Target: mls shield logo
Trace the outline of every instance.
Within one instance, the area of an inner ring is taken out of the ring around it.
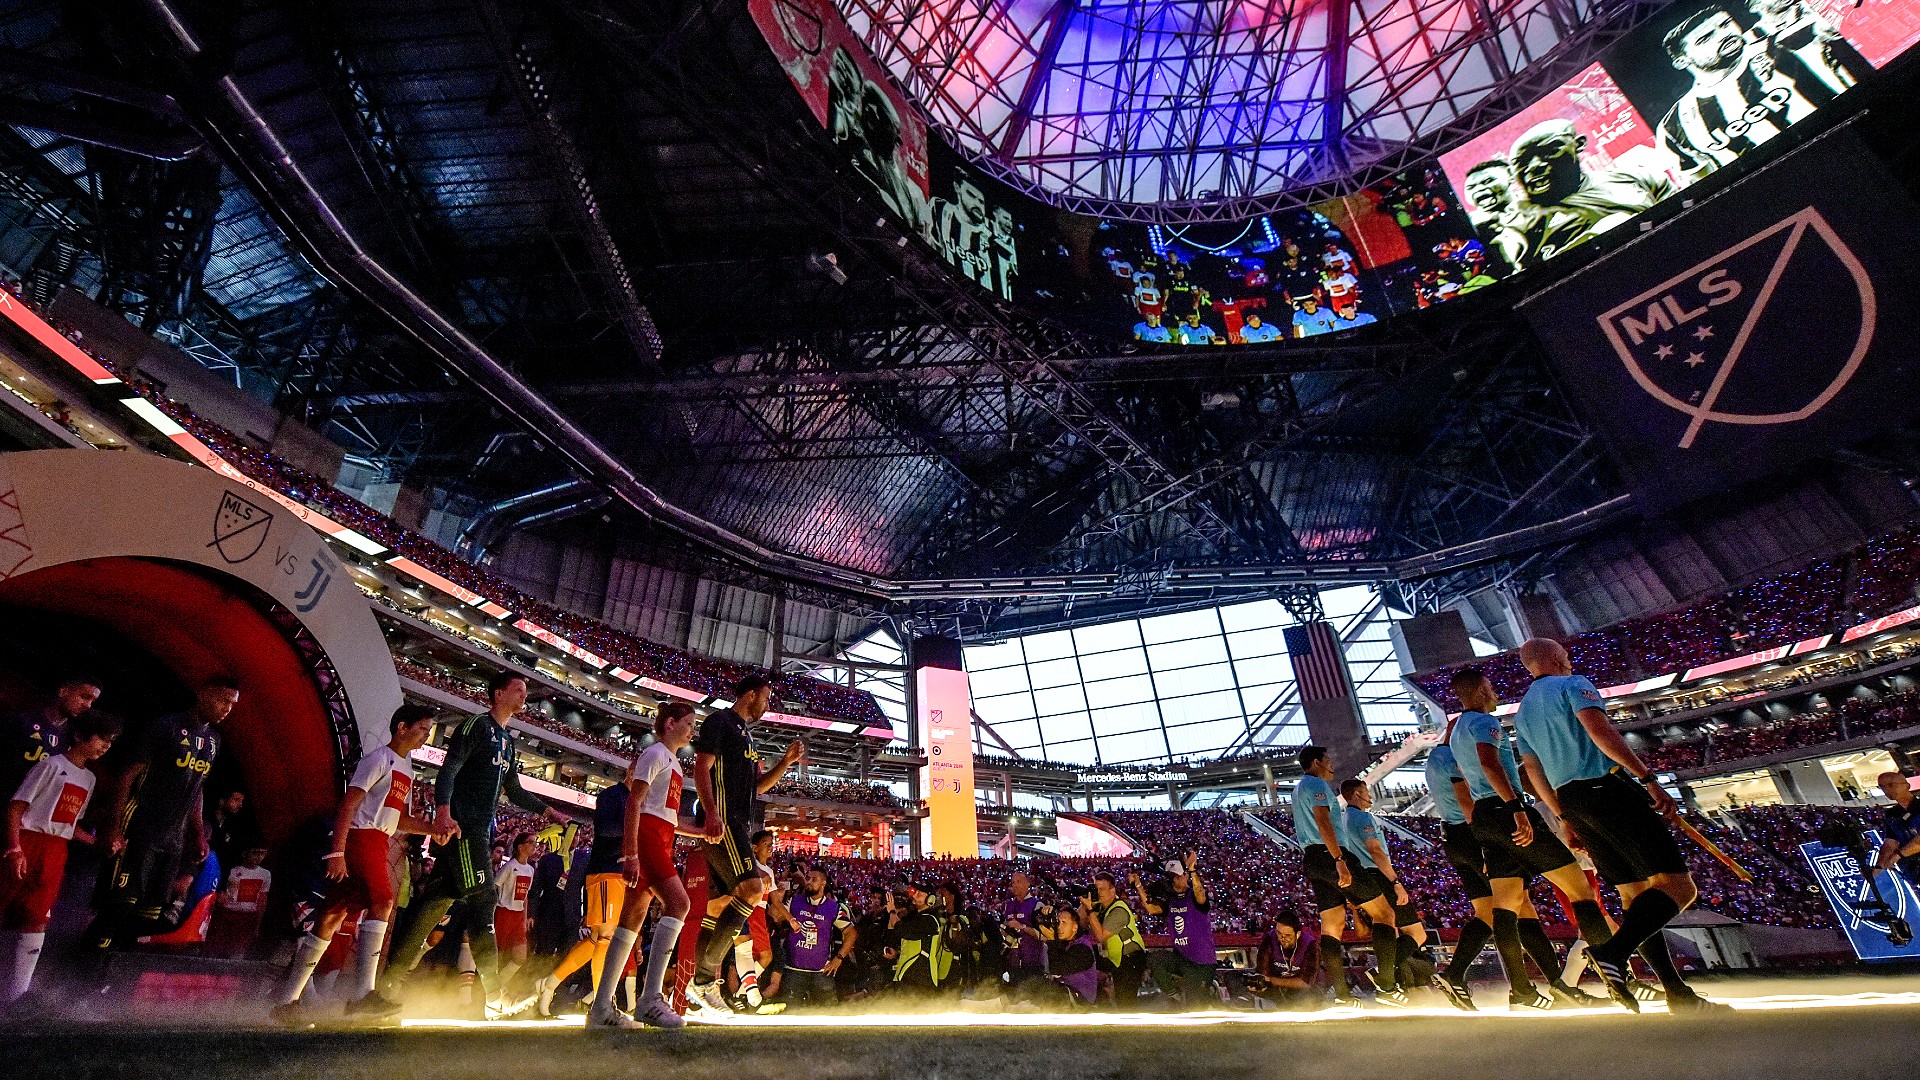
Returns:
[[[1856,374],[1875,337],[1877,309],[1874,285],[1857,256],[1816,209],[1808,206],[1604,313],[1597,321],[1636,383],[1654,399],[1688,417],[1677,446],[1692,448],[1706,424],[1775,425],[1807,419],[1826,407]]]
[[[228,564],[244,563],[258,553],[268,533],[274,515],[264,508],[228,490],[223,494],[214,518],[212,540],[207,546],[214,547]]]

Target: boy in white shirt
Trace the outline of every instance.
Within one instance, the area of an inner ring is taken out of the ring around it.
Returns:
[[[28,991],[44,943],[46,929],[62,883],[69,842],[76,837],[91,844],[93,837],[77,828],[94,789],[95,777],[87,766],[106,753],[121,730],[118,720],[91,710],[68,721],[66,752],[44,757],[31,769],[7,806],[4,866],[0,866],[0,938],[9,939],[10,947],[0,951],[13,960],[0,989],[0,1004],[10,1003]]]

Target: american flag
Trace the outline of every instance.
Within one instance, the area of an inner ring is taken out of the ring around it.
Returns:
[[[1285,644],[1303,702],[1347,699],[1352,690],[1340,645],[1331,625],[1323,620],[1284,628]]]

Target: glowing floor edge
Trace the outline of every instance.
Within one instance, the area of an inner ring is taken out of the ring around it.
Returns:
[[[1549,1012],[1511,1011],[1496,1006],[1469,1014],[1449,1007],[1375,1008],[1339,1008],[1314,1011],[1143,1013],[1026,1013],[974,1012],[739,1015],[706,1023],[690,1022],[689,1027],[740,1028],[950,1027],[959,1028],[996,1027],[1023,1028],[1251,1026],[1363,1021],[1402,1017],[1443,1017],[1463,1021],[1543,1022],[1568,1017],[1625,1016],[1620,1008],[1556,1009]],[[1920,991],[1738,996],[1708,992],[1710,997],[1743,1012],[1920,1005]],[[554,1018],[486,1021],[408,1017],[400,1023],[404,1029],[580,1030],[584,1017],[573,1015]],[[1665,1014],[1664,1004],[1642,1004],[1642,1014]]]

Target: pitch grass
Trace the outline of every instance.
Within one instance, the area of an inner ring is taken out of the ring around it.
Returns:
[[[1887,1007],[1750,1013],[1710,1022],[1656,1015],[1544,1018],[1491,1024],[1408,1017],[1381,1017],[1363,1022],[1240,1028],[1035,1030],[998,1028],[771,1030],[703,1029],[592,1036],[564,1030],[339,1033],[81,1028],[0,1033],[7,1050],[0,1078],[73,1080],[168,1077],[184,1080],[271,1080],[302,1077],[347,1080],[612,1080],[867,1080],[896,1077],[930,1080],[1081,1080],[1384,1077],[1394,1080],[1575,1077],[1586,1080],[1896,1077],[1908,1074],[1920,1044],[1920,1007]]]

